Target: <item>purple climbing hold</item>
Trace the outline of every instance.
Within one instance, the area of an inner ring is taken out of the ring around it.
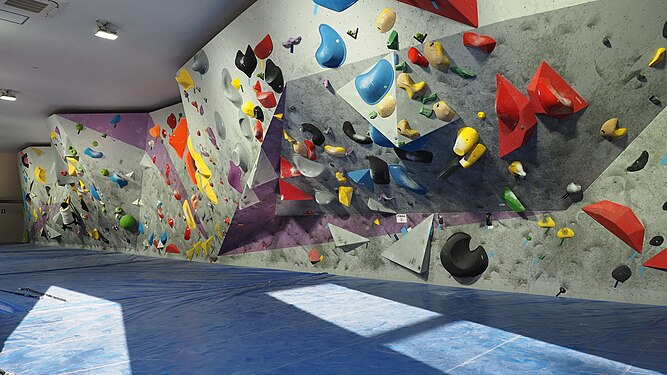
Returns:
[[[241,182],[241,169],[237,166],[230,160],[229,162],[230,166],[228,177],[228,183],[235,189],[240,193],[244,190]]]

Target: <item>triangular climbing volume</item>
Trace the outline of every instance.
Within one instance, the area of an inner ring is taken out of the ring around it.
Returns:
[[[499,155],[501,158],[521,147],[530,140],[534,132],[537,121],[532,105],[529,99],[524,95],[508,80],[500,74],[496,74],[496,82],[497,86],[496,99],[496,110],[498,117],[498,127]]]
[[[345,251],[349,251],[354,249],[365,243],[369,242],[369,239],[344,229],[332,224],[328,224],[328,227],[333,238],[335,245]]]
[[[658,269],[667,270],[667,248],[666,248],[643,264],[643,266]]]
[[[280,178],[287,178],[300,176],[302,175],[288,160],[281,156],[280,159]]]
[[[457,21],[471,26],[478,27],[478,17],[477,0],[397,0],[401,2]]]
[[[424,273],[428,271],[429,267],[429,251],[434,215],[431,215],[415,227],[381,254],[385,258],[406,268],[417,273]]]
[[[280,197],[281,200],[314,200],[314,196],[308,194],[296,187],[288,183],[281,179],[279,179],[279,183]]]

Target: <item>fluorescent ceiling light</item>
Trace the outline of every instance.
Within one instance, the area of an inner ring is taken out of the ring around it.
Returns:
[[[11,91],[7,90],[0,90],[0,100],[11,101],[16,101],[17,99],[16,97]]]
[[[117,32],[110,26],[109,22],[105,21],[97,20],[97,30],[94,36],[109,40],[116,40],[118,37]]]

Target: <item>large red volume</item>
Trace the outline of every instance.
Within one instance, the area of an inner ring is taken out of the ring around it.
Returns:
[[[529,141],[533,134],[537,121],[534,111],[529,99],[525,96],[505,78],[501,74],[496,74],[497,87],[496,98],[496,111],[498,115],[499,155],[501,158],[522,146]]]
[[[527,91],[536,113],[545,114],[559,118],[564,118],[587,107],[587,102],[557,73],[546,62],[542,62],[539,67],[528,86]]]
[[[314,200],[313,196],[308,194],[294,186],[288,183],[281,179],[279,179],[280,199],[283,200]]]
[[[397,0],[399,1],[419,8],[460,22],[471,26],[478,27],[478,19],[477,0]]]
[[[297,168],[294,167],[288,160],[281,156],[280,159],[280,178],[286,178],[300,176],[302,175]]]
[[[628,207],[606,200],[583,207],[583,211],[639,253],[641,253],[643,245],[645,229],[632,210]]]
[[[667,248],[666,248],[656,255],[644,263],[643,266],[648,267],[665,270],[667,270]]]

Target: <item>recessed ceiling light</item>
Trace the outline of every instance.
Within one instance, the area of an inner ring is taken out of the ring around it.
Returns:
[[[17,100],[16,95],[9,90],[0,90],[0,100],[11,101],[15,101]]]
[[[118,36],[116,31],[108,21],[97,20],[97,30],[94,36],[109,40],[117,40]]]

